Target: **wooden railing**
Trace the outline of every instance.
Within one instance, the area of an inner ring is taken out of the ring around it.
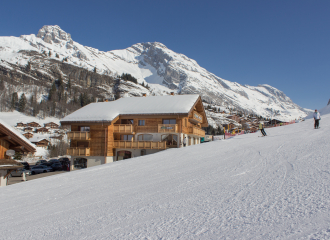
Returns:
[[[73,140],[90,140],[90,132],[84,132],[74,131],[70,131],[72,132],[68,132],[67,135],[68,139]]]
[[[143,141],[114,141],[114,148],[125,148],[144,149],[166,149],[166,142],[161,142]]]
[[[67,155],[76,156],[90,156],[90,148],[68,148],[67,151]]]
[[[201,129],[195,127],[191,127],[190,129],[189,127],[189,134],[197,135],[198,136],[205,137],[205,131]]]
[[[158,124],[158,133],[174,133],[178,132],[178,125],[176,124]]]
[[[117,133],[130,133],[134,132],[134,126],[131,124],[115,124],[114,127],[114,132]]]
[[[193,119],[200,123],[204,122],[203,121],[203,119],[202,114],[201,116],[198,112],[194,111],[193,114]]]
[[[158,131],[157,126],[136,126],[136,132],[139,133],[156,133]]]

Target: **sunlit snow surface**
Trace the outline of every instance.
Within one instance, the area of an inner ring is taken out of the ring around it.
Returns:
[[[266,130],[269,136],[260,138],[258,133],[244,135],[223,141],[219,141],[178,149],[172,149],[145,156],[30,181],[9,186],[0,189],[1,222],[0,229],[0,239],[195,239],[330,239],[330,135],[330,115],[323,115],[319,129],[313,129],[313,120]]]

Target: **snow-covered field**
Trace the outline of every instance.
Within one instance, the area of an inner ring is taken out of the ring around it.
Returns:
[[[73,172],[66,173],[0,188],[1,223],[0,228],[0,239],[195,239],[330,239],[330,115],[322,115],[321,129],[313,130],[313,120],[276,128],[267,129],[268,136],[264,138],[258,137],[259,133],[243,135],[231,139],[202,144],[180,149],[171,149],[158,153]]]

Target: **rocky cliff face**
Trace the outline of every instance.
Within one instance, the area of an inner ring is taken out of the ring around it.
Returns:
[[[0,64],[3,72],[16,70],[18,75],[20,69],[24,69],[27,64],[31,63],[31,73],[21,73],[23,75],[42,82],[41,84],[49,83],[61,75],[65,80],[73,79],[75,84],[84,88],[95,87],[105,94],[115,94],[119,92],[132,96],[141,95],[144,91],[148,94],[167,94],[172,91],[181,94],[199,93],[204,100],[217,106],[235,108],[266,117],[272,117],[276,114],[279,119],[285,120],[294,119],[300,116],[306,116],[307,111],[293,103],[289,97],[279,90],[268,85],[252,86],[244,86],[221,78],[209,72],[198,65],[196,61],[182,54],[173,52],[161,43],[138,43],[126,49],[103,52],[90,47],[83,46],[72,40],[71,35],[62,30],[58,25],[54,26],[45,26],[40,29],[37,35],[23,35],[19,37],[0,37]],[[149,90],[138,84],[120,82],[114,83],[115,77],[123,73],[129,73],[138,79],[138,83],[151,86]]]

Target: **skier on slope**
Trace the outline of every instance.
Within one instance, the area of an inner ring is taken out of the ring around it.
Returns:
[[[317,128],[319,128],[319,120],[321,119],[320,114],[317,110],[316,108],[315,111],[313,115],[314,121],[314,126],[315,130]]]
[[[266,132],[265,132],[263,124],[260,122],[259,125],[259,129],[261,132],[263,136],[267,136]]]

